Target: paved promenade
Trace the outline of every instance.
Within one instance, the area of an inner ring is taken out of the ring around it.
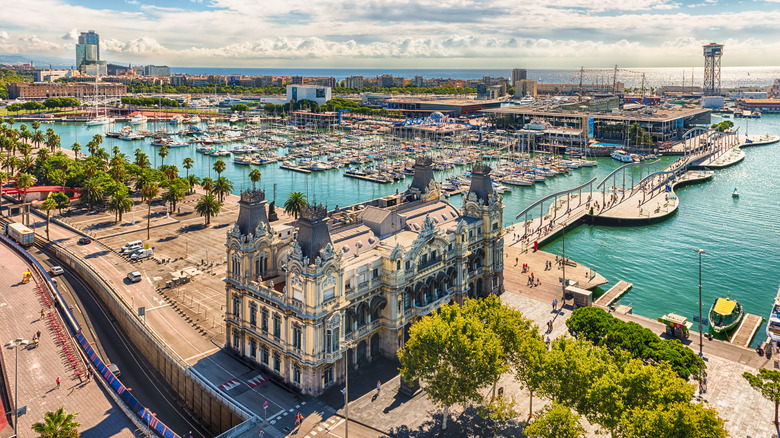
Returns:
[[[12,398],[15,390],[15,351],[5,346],[8,341],[20,337],[31,341],[36,331],[41,331],[41,341],[37,347],[30,346],[20,348],[18,352],[19,407],[27,406],[27,413],[19,418],[19,437],[36,437],[29,427],[34,423],[42,420],[46,411],[53,411],[62,406],[68,413],[78,413],[77,421],[81,423],[79,429],[82,437],[133,437],[134,426],[99,383],[80,381],[70,364],[62,357],[62,347],[56,344],[47,317],[41,318],[42,304],[34,281],[21,284],[22,272],[31,269],[14,251],[4,245],[0,245],[0,295],[0,331],[3,335],[2,342],[4,346],[2,353],[3,363],[8,379],[7,385]],[[57,376],[62,380],[59,389],[56,383]],[[46,314],[52,313],[54,309],[46,308]]]

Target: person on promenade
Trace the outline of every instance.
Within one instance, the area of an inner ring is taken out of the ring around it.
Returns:
[[[40,316],[41,314],[40,318],[42,321],[45,316],[45,308],[42,308],[41,311]]]
[[[57,388],[59,389],[61,384],[61,381],[59,376],[57,376],[56,381]]]
[[[377,392],[377,397],[380,393],[381,387],[381,380],[380,382],[378,379],[376,388]]]

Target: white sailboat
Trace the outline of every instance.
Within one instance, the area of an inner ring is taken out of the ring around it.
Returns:
[[[110,124],[116,121],[112,118],[111,118],[106,114],[100,114],[100,107],[98,101],[98,89],[97,82],[99,78],[96,78],[95,85],[95,93],[94,93],[96,109],[96,114],[94,118],[86,122],[86,126],[97,126]]]

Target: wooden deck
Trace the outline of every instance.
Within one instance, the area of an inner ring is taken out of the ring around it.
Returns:
[[[621,280],[600,297],[596,300],[595,304],[602,306],[607,307],[611,304],[618,299],[630,289],[632,288],[633,284],[625,281]]]
[[[745,315],[739,327],[731,339],[730,343],[743,347],[749,347],[750,344],[755,336],[757,331],[764,321],[764,318],[753,314],[745,314]]]

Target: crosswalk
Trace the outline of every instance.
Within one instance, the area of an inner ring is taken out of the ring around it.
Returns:
[[[269,380],[268,379],[262,375],[259,375],[255,377],[254,378],[247,381],[247,385],[251,388],[254,388]]]
[[[241,385],[241,381],[237,379],[234,378],[220,385],[217,386],[224,391],[228,391]]]
[[[233,378],[217,386],[224,391],[228,391],[238,387],[242,385],[242,381],[236,378]],[[254,388],[268,381],[269,379],[261,374],[260,374],[244,382],[250,388]]]

